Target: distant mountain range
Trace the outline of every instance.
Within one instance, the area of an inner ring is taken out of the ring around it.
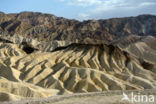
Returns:
[[[99,20],[89,20],[81,22],[76,20],[70,20],[65,18],[59,17],[49,14],[44,14],[36,12],[22,12],[18,14],[6,14],[2,12],[0,12],[0,33],[3,34],[8,34],[13,35],[17,34],[22,36],[44,41],[58,40],[79,41],[83,41],[88,39],[97,40],[102,40],[105,42],[109,42],[112,40],[126,36],[131,35],[145,36],[149,35],[156,36],[156,16],[154,15],[142,15],[135,17],[116,18],[104,20],[103,19]]]

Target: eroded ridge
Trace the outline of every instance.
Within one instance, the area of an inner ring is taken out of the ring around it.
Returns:
[[[0,66],[1,66],[0,71],[0,87],[1,91],[0,94],[4,96],[4,100],[7,99],[7,100],[29,98],[47,97],[49,96],[61,94],[67,94],[85,92],[93,92],[100,91],[119,90],[150,89],[156,87],[156,75],[154,70],[155,66],[150,68],[154,68],[150,70],[145,69],[140,62],[131,56],[131,55],[117,47],[112,45],[100,44],[96,45],[88,44],[72,44],[65,47],[56,49],[52,52],[45,52],[35,51],[28,55],[25,51],[23,51],[21,47],[16,44],[8,43],[4,43],[7,44],[0,48],[2,51],[5,47],[5,52],[1,51]],[[17,50],[18,54],[12,54],[17,52]]]

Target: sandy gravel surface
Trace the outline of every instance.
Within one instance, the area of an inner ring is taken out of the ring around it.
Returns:
[[[0,103],[1,104],[156,104],[156,98],[155,100],[156,96],[156,89],[149,89],[151,90],[138,91],[140,90],[124,91],[117,91],[101,92],[85,93],[78,94],[64,95],[56,96],[45,98],[30,100],[31,99],[27,100],[17,101],[6,102]],[[123,92],[127,94],[130,98],[132,92],[135,94],[133,95],[138,95],[138,93],[141,95],[148,95],[146,96],[153,95],[155,97],[154,99],[155,101],[153,103],[147,102],[140,102],[136,103],[136,102],[131,103],[133,102],[124,101],[120,100],[123,98]]]

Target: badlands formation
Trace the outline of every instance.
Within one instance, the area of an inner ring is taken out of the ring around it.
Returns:
[[[26,99],[34,99],[51,97],[63,95],[64,96],[71,96],[78,93],[86,94],[92,92],[115,91],[128,90],[132,91],[145,90],[150,90],[155,93],[156,83],[156,37],[156,16],[148,15],[144,15],[136,17],[121,18],[105,20],[92,20],[81,22],[74,20],[70,20],[53,16],[53,15],[29,12],[24,12],[17,14],[8,14],[0,13],[0,101],[12,101]]]

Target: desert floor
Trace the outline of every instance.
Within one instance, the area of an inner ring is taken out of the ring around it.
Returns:
[[[31,99],[18,101],[2,102],[0,104],[156,104],[156,93],[156,89],[151,89],[147,90],[143,90],[145,91],[140,90],[122,91],[114,91],[100,92],[84,93],[74,94],[66,95],[54,96],[46,98],[36,99]],[[123,98],[123,92],[128,95],[129,99],[133,91],[134,95],[141,95],[139,96],[146,95],[148,96],[153,95],[155,97],[154,99],[155,101],[153,102],[132,102],[124,101],[120,100]]]

